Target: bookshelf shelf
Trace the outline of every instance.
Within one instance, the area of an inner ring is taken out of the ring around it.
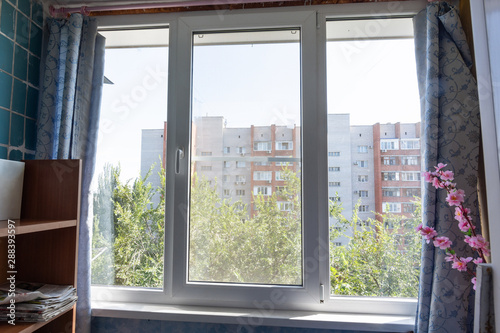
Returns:
[[[77,250],[79,226],[81,179],[81,160],[32,160],[24,162],[24,177],[21,208],[21,220],[15,220],[15,268],[7,268],[7,250],[9,230],[7,221],[0,221],[0,278],[0,283],[7,281],[11,271],[15,271],[15,281],[21,281],[76,286],[77,266]],[[4,322],[0,322],[0,332],[10,333],[47,332],[75,332],[75,306],[47,322],[25,323],[16,321],[14,326]]]

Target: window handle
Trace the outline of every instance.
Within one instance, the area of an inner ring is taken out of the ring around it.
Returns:
[[[175,170],[175,174],[179,174],[180,172],[180,160],[184,158],[184,152],[183,147],[178,147],[176,153]]]

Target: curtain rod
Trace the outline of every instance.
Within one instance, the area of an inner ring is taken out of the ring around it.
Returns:
[[[69,14],[80,13],[87,16],[94,12],[113,11],[136,10],[143,10],[181,7],[202,6],[234,5],[239,5],[261,3],[269,3],[276,2],[280,3],[287,2],[297,2],[297,0],[195,0],[191,1],[179,1],[173,2],[153,3],[131,4],[100,6],[63,7],[55,8],[52,4],[49,8],[51,17],[55,17],[61,15],[65,16]],[[303,1],[306,3],[309,1]]]

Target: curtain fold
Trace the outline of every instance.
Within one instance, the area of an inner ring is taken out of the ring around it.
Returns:
[[[75,14],[68,19],[52,19],[47,22],[44,50],[42,58],[42,75],[37,130],[36,159],[82,159],[83,166],[78,255],[78,267],[77,286],[79,298],[77,305],[77,332],[90,332],[90,261],[92,220],[88,213],[91,208],[89,189],[94,170],[95,156],[103,79],[105,38],[97,33],[97,20]]]
[[[454,171],[457,187],[463,189],[466,195],[465,207],[471,208],[471,216],[480,233],[479,211],[477,193],[478,160],[480,137],[479,107],[476,82],[470,71],[472,59],[460,21],[457,10],[445,2],[432,2],[414,18],[417,67],[422,113],[422,164],[424,170],[433,170],[438,163],[448,164],[448,168]],[[423,243],[419,296],[416,323],[416,332],[473,332],[474,294],[470,275],[450,268],[451,264],[444,260],[445,254],[443,250],[437,249],[431,244]],[[454,208],[449,207],[445,200],[447,192],[436,190],[431,184],[425,183],[422,189],[422,206],[423,224],[435,228],[440,235],[450,237],[458,256],[463,257],[473,256],[472,250],[463,242],[464,238],[454,219]]]

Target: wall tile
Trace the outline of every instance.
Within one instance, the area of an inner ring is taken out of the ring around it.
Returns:
[[[34,159],[36,144],[36,127],[38,100],[39,73],[42,37],[43,15],[43,7],[40,0],[0,0],[0,159],[10,159],[19,160],[25,158]]]
[[[21,147],[24,143],[24,128],[25,126],[24,121],[26,119],[22,116],[12,113],[11,115],[11,119],[10,142],[10,146],[17,147]]]
[[[7,154],[7,147],[0,146],[0,159],[7,159],[8,155]]]
[[[29,117],[37,119],[38,96],[38,93],[39,95],[38,89],[28,86],[27,96],[26,107],[26,116]]]
[[[15,44],[14,63],[14,76],[22,80],[26,80],[27,78],[27,70],[28,56],[28,52],[19,46]]]
[[[28,71],[28,79],[29,83],[30,83],[36,87],[40,86],[39,85],[40,65],[40,59],[30,54],[29,58]]]
[[[30,38],[29,51],[33,53],[35,55],[39,57],[41,56],[42,35],[42,29],[36,25],[35,24],[31,24],[30,33]]]
[[[12,101],[12,111],[14,111],[23,114],[25,113],[26,105],[27,85],[23,82],[19,80],[15,79],[14,80],[13,90]]]
[[[28,18],[22,14],[18,13],[17,16],[17,23],[16,38],[16,42],[20,45],[27,49],[28,49],[29,43],[30,22]]]
[[[2,0],[1,12],[0,13],[1,17],[0,24],[0,31],[9,37],[14,39],[15,35],[15,30],[16,12],[14,8],[6,0]]]
[[[0,144],[4,144],[8,145],[9,141],[9,137],[10,119],[10,112],[6,110],[2,109],[0,109]]]
[[[15,149],[13,150],[11,150],[9,154],[9,160],[14,160],[19,161],[23,159],[23,155],[22,151]]]
[[[5,36],[0,34],[0,69],[5,71],[9,73],[12,73],[12,66],[14,47],[14,43]]]
[[[0,107],[10,108],[11,95],[12,89],[12,77],[7,74],[0,71]]]
[[[31,9],[30,0],[18,0],[17,6],[20,11],[28,17],[30,17],[31,13],[30,14]]]
[[[35,150],[36,146],[36,121],[35,121],[31,119],[26,119],[25,122],[26,122],[25,127],[25,148],[31,150]]]

